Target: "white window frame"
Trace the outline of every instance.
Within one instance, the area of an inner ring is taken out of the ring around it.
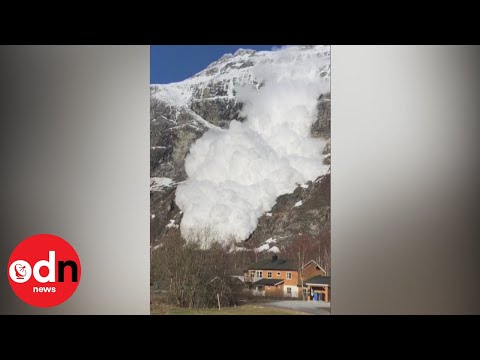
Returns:
[[[292,288],[290,287],[285,288],[287,289],[287,295],[292,295]]]
[[[286,275],[286,279],[288,279],[289,280],[293,278],[292,272],[287,272]]]
[[[270,271],[268,271],[267,274],[267,278],[271,279],[273,277],[273,273]]]
[[[263,278],[263,271],[256,271],[256,278]]]

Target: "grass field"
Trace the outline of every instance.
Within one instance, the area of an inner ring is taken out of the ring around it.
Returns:
[[[151,315],[308,315],[305,313],[291,310],[258,305],[243,305],[236,307],[227,307],[220,310],[216,309],[201,309],[197,310],[193,309],[165,306],[160,309],[152,310]]]

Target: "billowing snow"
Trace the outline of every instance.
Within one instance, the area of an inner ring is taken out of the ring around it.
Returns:
[[[271,217],[272,215],[272,213],[268,212],[264,214],[268,217]]]
[[[294,206],[294,207],[298,207],[303,205],[303,201],[299,200],[301,201],[296,202]]]
[[[241,115],[248,117],[245,122],[232,121],[228,130],[211,127],[205,134],[192,145],[185,161],[185,169],[189,179],[178,186],[175,201],[184,214],[181,224],[182,235],[188,239],[191,231],[206,227],[212,229],[220,241],[244,240],[255,230],[259,217],[272,208],[278,196],[293,192],[298,184],[312,180],[328,171],[328,166],[324,166],[322,151],[325,145],[324,140],[310,137],[311,126],[316,116],[318,96],[329,91],[329,78],[321,73],[330,63],[329,50],[325,52],[325,47],[315,47],[305,52],[294,46],[270,52],[255,53],[256,63],[247,70],[234,68],[222,73],[224,61],[219,61],[208,68],[218,66],[218,71],[211,76],[205,71],[188,80],[189,84],[223,76],[234,77],[253,76],[258,83],[264,83],[261,87],[235,85],[236,98],[244,104]],[[188,87],[186,82],[176,84],[176,91],[171,91],[177,104],[185,103]],[[253,53],[247,51],[224,57],[229,61],[234,61],[236,56],[251,58]],[[228,96],[233,96],[233,92],[228,91]]]
[[[267,250],[268,252],[279,253],[280,251],[278,247],[276,246],[274,246]]]
[[[161,177],[155,177],[150,179],[150,191],[161,191],[163,188],[168,187],[174,184],[172,180],[173,179]]]
[[[309,187],[309,185],[305,184],[301,184],[300,186],[305,189],[308,189]]]

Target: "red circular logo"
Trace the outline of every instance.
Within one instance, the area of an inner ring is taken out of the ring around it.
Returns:
[[[80,281],[81,273],[81,267],[80,260],[74,248],[65,240],[57,236],[46,234],[38,234],[24,240],[15,248],[10,257],[8,264],[7,273],[10,285],[17,296],[27,304],[38,307],[50,307],[58,305],[67,300],[75,291]]]

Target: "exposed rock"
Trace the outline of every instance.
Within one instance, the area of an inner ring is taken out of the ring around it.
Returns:
[[[277,244],[280,248],[284,247],[296,236],[300,233],[307,233],[313,236],[317,235],[326,230],[330,229],[330,174],[316,178],[315,181],[306,183],[308,189],[300,186],[291,194],[287,194],[280,196],[268,216],[265,214],[259,218],[258,224],[256,230],[248,240],[254,248],[269,238],[277,238]],[[295,207],[295,204],[301,201],[302,205]]]
[[[186,109],[172,107],[163,103],[154,97],[151,100],[151,123],[150,144],[151,148],[150,159],[150,171],[151,177],[167,177],[177,181],[182,181],[186,179],[186,175],[184,165],[184,161],[191,144],[200,137],[208,128],[203,124],[198,122],[193,114]]]
[[[175,224],[180,224],[182,216],[180,209],[175,205],[175,194],[176,186],[172,186],[162,191],[154,191],[150,192],[150,212],[153,217],[151,215],[150,226],[150,232],[151,236],[150,241],[153,244],[169,233],[169,231],[175,231],[175,227],[168,226],[173,219]]]
[[[329,93],[327,94],[323,94],[319,97],[317,107],[317,119],[313,124],[311,129],[312,137],[318,138],[319,137],[326,138],[326,139],[330,138],[331,128],[331,94]]]
[[[200,116],[215,125],[222,128],[228,128],[231,121],[235,119],[239,119],[239,113],[242,107],[242,104],[232,99],[222,99],[216,98],[210,99],[206,99],[198,100],[194,100],[191,105],[191,109]]]

